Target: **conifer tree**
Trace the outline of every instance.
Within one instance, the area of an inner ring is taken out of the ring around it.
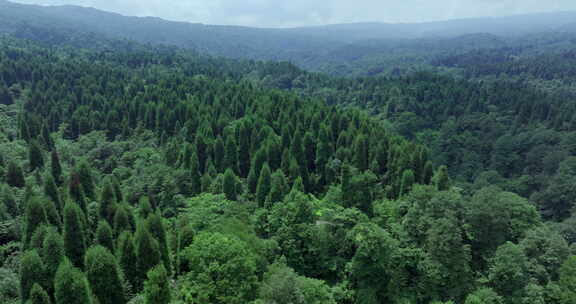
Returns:
[[[83,192],[88,199],[92,200],[96,200],[95,187],[92,172],[90,166],[86,160],[81,160],[77,170],[80,183],[81,183]]]
[[[223,162],[223,169],[225,169],[229,168],[235,172],[233,173],[239,173],[238,166],[238,148],[233,135],[229,135],[226,139],[225,150],[225,154]]]
[[[35,229],[35,230],[28,245],[28,249],[34,249],[41,250],[41,249],[43,245],[44,239],[47,233],[47,229],[49,226],[44,224]]]
[[[285,175],[281,170],[277,170],[272,174],[271,179],[271,189],[267,199],[268,202],[272,203],[281,202],[289,190]]]
[[[228,200],[235,201],[237,198],[237,191],[236,182],[237,178],[232,169],[228,168],[225,173],[224,175],[223,184],[223,188],[222,190]]]
[[[161,255],[158,242],[150,233],[142,223],[140,223],[137,228],[134,240],[135,250],[137,258],[137,290],[141,290],[144,281],[149,270],[161,262]]]
[[[448,170],[446,166],[440,166],[434,177],[435,184],[438,190],[443,191],[449,190],[450,188],[450,179],[448,174]]]
[[[127,302],[124,296],[123,286],[121,281],[119,268],[115,258],[108,249],[99,245],[91,247],[86,253],[85,262],[85,268],[86,276],[90,285],[90,289],[94,294],[99,304],[122,304]]]
[[[31,239],[37,228],[43,225],[48,223],[45,210],[43,205],[39,198],[34,196],[30,199],[26,205],[25,222],[25,229],[24,244],[26,249],[30,245]]]
[[[304,156],[305,164],[308,172],[315,172],[316,168],[316,147],[313,135],[309,132],[306,132],[303,142]]]
[[[140,218],[145,219],[149,216],[148,215],[152,213],[153,211],[152,205],[151,205],[149,197],[145,196],[141,196],[139,200],[139,208],[138,213],[140,217]]]
[[[44,160],[40,146],[37,142],[38,141],[34,140],[30,142],[28,154],[29,156],[30,170],[33,171],[42,168],[44,165]]]
[[[219,135],[214,144],[214,157],[213,161],[216,168],[217,172],[221,172],[224,171],[223,165],[225,154],[225,150],[224,143],[221,136],[220,137]]]
[[[202,192],[202,184],[199,166],[199,162],[196,153],[192,153],[192,155],[190,161],[191,165],[190,166],[191,177],[190,182],[191,189],[190,192],[194,195],[198,194]]]
[[[48,174],[44,176],[44,193],[47,197],[51,199],[59,214],[63,213],[62,212],[62,203],[58,189],[54,179],[52,175]]]
[[[55,276],[55,304],[91,304],[93,303],[88,283],[84,273],[79,269],[73,266],[71,262],[65,259],[59,266]]]
[[[267,154],[265,148],[260,148],[256,153],[252,162],[252,167],[251,165],[250,171],[247,182],[250,193],[256,193],[259,177],[260,173],[265,162],[267,158]]]
[[[55,183],[59,186],[61,186],[63,182],[62,173],[62,168],[61,166],[58,152],[57,152],[55,148],[51,153],[51,174],[53,178]]]
[[[83,264],[84,255],[86,248],[86,244],[85,233],[83,225],[84,219],[83,220],[84,215],[76,203],[70,202],[65,205],[63,217],[64,223],[64,232],[63,234],[65,251],[66,255],[75,266],[81,268]]]
[[[360,135],[357,139],[354,146],[354,152],[355,150],[354,159],[354,164],[359,170],[364,171],[368,169],[369,163],[369,145],[367,137],[364,135]]]
[[[19,215],[21,211],[18,204],[17,205],[16,199],[14,196],[14,191],[12,191],[9,187],[5,185],[1,185],[0,188],[1,188],[0,197],[2,204],[5,206],[8,213],[11,217],[15,217]]]
[[[48,294],[44,288],[35,282],[31,290],[28,302],[25,303],[28,304],[51,304],[50,298]]]
[[[6,175],[6,182],[9,186],[14,187],[21,188],[25,187],[25,182],[24,175],[20,166],[18,166],[15,162],[11,161],[10,161],[7,168]]]
[[[404,170],[402,177],[400,191],[399,196],[407,193],[411,190],[413,183],[414,185],[415,179],[414,172],[410,169],[406,169],[408,170]]]
[[[137,258],[133,240],[132,233],[128,231],[125,231],[120,234],[117,244],[117,249],[116,253],[118,260],[120,266],[125,276],[132,286],[135,288],[138,286],[138,279]]]
[[[130,215],[131,215],[128,209],[128,207],[123,204],[117,207],[114,218],[114,234],[115,236],[119,236],[122,232],[127,231],[133,231],[133,228],[131,224]]]
[[[248,176],[250,168],[251,163],[250,162],[251,157],[250,148],[250,143],[251,131],[246,122],[241,125],[239,135],[238,161],[240,177],[245,178]]]
[[[44,264],[41,259],[36,249],[25,251],[21,258],[20,275],[20,296],[23,304],[30,298],[30,293],[34,284],[38,284],[45,287],[46,281],[46,276]]]
[[[112,252],[114,252],[113,237],[112,229],[108,223],[108,222],[102,220],[98,222],[98,226],[96,232],[96,236],[95,243],[102,246],[106,248]]]
[[[99,211],[98,209],[100,220],[104,220],[111,224],[113,223],[113,219],[116,207],[116,200],[113,187],[110,181],[107,181],[104,186],[100,198]]]
[[[48,278],[47,287],[48,285],[47,291],[51,291],[49,292],[52,293],[54,284],[54,277],[59,266],[61,262],[65,259],[65,255],[64,242],[62,237],[55,228],[51,227],[47,229],[41,252],[41,255],[45,265],[46,273],[46,277]]]
[[[171,267],[170,255],[169,254],[167,236],[165,228],[163,223],[162,218],[159,214],[153,212],[148,218],[146,222],[146,228],[151,234],[158,242],[159,247],[162,260],[167,271],[170,273]]]
[[[171,288],[169,284],[169,277],[168,273],[162,264],[160,264],[149,271],[147,275],[147,279],[144,285],[145,304],[155,304],[170,303],[171,299]]]
[[[84,213],[85,214],[87,214],[87,204],[82,185],[80,179],[79,175],[75,172],[72,172],[72,173],[70,177],[69,188],[69,194],[72,201],[78,205]]]
[[[208,147],[204,135],[200,134],[198,134],[195,140],[196,153],[198,158],[198,169],[201,174],[205,173],[207,167],[208,153]]]
[[[271,176],[270,169],[267,163],[265,163],[262,168],[260,174],[257,187],[256,196],[256,200],[260,207],[263,207],[267,197],[270,192],[271,186]]]
[[[45,199],[44,202],[44,207],[47,220],[48,223],[58,228],[59,229],[61,229],[62,225],[60,214],[59,214],[57,209],[53,201],[49,199]]]

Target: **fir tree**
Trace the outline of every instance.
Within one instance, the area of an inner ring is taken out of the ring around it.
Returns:
[[[152,213],[148,218],[146,222],[146,228],[150,233],[158,242],[162,260],[167,271],[170,273],[171,267],[170,255],[169,255],[167,235],[163,222],[162,217],[156,213]]]
[[[213,161],[215,166],[217,170],[217,172],[221,172],[225,169],[223,166],[224,159],[225,155],[225,150],[224,143],[221,136],[220,137],[219,135],[214,144],[214,157]]]
[[[92,172],[90,166],[86,160],[81,160],[77,170],[80,183],[81,183],[83,192],[88,199],[92,200],[96,200],[95,187]]]
[[[355,151],[354,158],[354,164],[359,170],[364,171],[368,169],[369,163],[369,145],[367,137],[364,135],[360,135],[357,139],[354,146]]]
[[[84,255],[86,248],[86,244],[84,228],[82,223],[84,222],[84,215],[76,203],[70,202],[65,205],[63,217],[64,223],[64,231],[63,236],[66,255],[75,266],[81,268],[83,264]]]
[[[118,239],[117,248],[117,255],[119,264],[125,276],[132,286],[135,288],[138,286],[138,269],[137,258],[133,238],[131,233],[127,231],[123,231],[120,235]]]
[[[236,183],[237,178],[232,169],[228,168],[225,173],[224,175],[223,184],[223,188],[222,190],[228,200],[235,201],[237,198],[237,185],[236,187],[237,181]]]
[[[28,302],[25,303],[28,304],[51,304],[50,298],[48,294],[44,288],[35,282],[31,290]]]
[[[191,187],[190,192],[194,195],[198,194],[202,192],[202,185],[198,159],[196,153],[192,153],[191,159],[190,172],[191,172],[190,187]]]
[[[51,227],[47,229],[41,252],[42,258],[44,262],[46,271],[46,276],[48,279],[47,286],[50,288],[46,289],[52,293],[54,284],[53,280],[59,265],[65,259],[65,255],[64,242],[62,237],[55,228]]]
[[[86,252],[85,263],[85,268],[86,276],[90,285],[90,289],[94,294],[99,304],[122,304],[126,302],[120,275],[120,271],[115,258],[107,248],[97,245],[92,247]]]
[[[130,218],[131,214],[126,205],[122,204],[116,210],[116,212],[114,218],[114,234],[115,236],[119,236],[122,232],[127,231],[133,231],[133,227],[132,227]]]
[[[265,163],[262,168],[260,174],[257,187],[256,196],[256,200],[260,207],[263,207],[267,197],[270,192],[271,186],[271,176],[270,169],[267,163]]]
[[[143,224],[139,224],[137,228],[134,240],[135,250],[137,258],[137,290],[141,290],[144,281],[149,270],[161,262],[161,255],[158,242],[150,233]]]
[[[29,151],[28,155],[29,155],[30,170],[33,171],[37,169],[41,169],[44,165],[44,160],[41,148],[37,141],[33,140],[30,144],[29,147]]]
[[[288,191],[288,186],[285,175],[281,170],[277,170],[271,177],[271,189],[269,194],[267,200],[271,203],[281,202]]]
[[[92,304],[91,292],[86,278],[81,270],[73,266],[71,262],[66,260],[59,265],[55,278],[55,304]]]
[[[231,136],[227,136],[226,141],[225,150],[225,154],[223,162],[223,167],[224,169],[228,168],[234,171],[234,173],[238,173],[239,172],[238,167],[238,148],[236,143],[234,139],[234,136],[230,135]]]
[[[62,213],[62,203],[58,189],[54,179],[52,175],[45,175],[44,180],[44,193],[47,197],[51,199],[54,204],[54,205],[58,211],[58,215]]]
[[[46,285],[47,281],[44,264],[41,259],[36,249],[27,251],[22,255],[20,265],[20,295],[22,303],[26,303],[30,296],[31,291],[34,284],[38,284],[42,286]]]
[[[24,175],[20,166],[18,166],[15,162],[11,161],[10,161],[7,168],[6,175],[6,182],[9,186],[14,187],[21,188],[25,187],[25,182]]]
[[[114,252],[113,237],[112,229],[108,223],[108,222],[101,220],[98,224],[98,226],[96,232],[96,236],[95,243],[102,246],[106,248],[112,252]]]
[[[53,178],[55,183],[59,186],[61,186],[63,182],[62,173],[62,168],[61,166],[58,152],[54,149],[51,153],[51,174]]]
[[[43,205],[38,197],[32,197],[26,205],[25,222],[25,229],[24,244],[26,249],[30,244],[33,235],[37,228],[43,225],[48,223],[45,210]]]
[[[434,177],[435,184],[438,190],[443,191],[449,190],[450,188],[450,179],[448,174],[448,170],[446,166],[441,166],[436,173]]]
[[[99,212],[100,220],[104,220],[111,224],[113,223],[113,219],[116,207],[116,200],[113,187],[110,181],[107,181],[105,184],[100,197]]]

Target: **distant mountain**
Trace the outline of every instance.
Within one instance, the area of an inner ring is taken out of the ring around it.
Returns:
[[[176,22],[150,17],[129,17],[118,14],[77,6],[43,6],[19,4],[0,0],[0,32],[47,43],[58,44],[64,43],[85,45],[99,40],[85,37],[99,37],[113,39],[127,39],[142,43],[162,44],[197,50],[211,55],[265,60],[287,60],[309,69],[345,75],[374,68],[379,71],[389,70],[399,62],[398,58],[413,54],[419,56],[401,60],[410,64],[424,60],[422,56],[426,58],[459,50],[466,51],[477,48],[504,47],[503,37],[520,36],[532,33],[553,32],[576,32],[576,12],[551,13],[495,18],[484,18],[408,24],[363,23],[280,29],[269,29],[232,26],[207,25],[196,23]]]

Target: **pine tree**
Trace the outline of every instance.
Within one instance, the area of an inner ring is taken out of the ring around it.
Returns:
[[[75,266],[81,268],[83,264],[83,260],[86,249],[86,242],[84,228],[82,223],[84,222],[84,214],[77,204],[70,202],[65,205],[63,218],[64,222],[64,231],[63,236],[66,255]]]
[[[26,249],[30,244],[33,235],[37,228],[43,225],[48,223],[45,210],[39,198],[34,196],[30,199],[26,205],[25,222],[25,230],[24,243]]]
[[[96,235],[95,244],[101,245],[102,246],[106,248],[112,252],[114,252],[113,237],[112,229],[108,223],[108,222],[101,220],[98,224],[97,230],[96,231]]]
[[[364,171],[368,169],[369,163],[369,145],[367,137],[364,135],[360,135],[357,139],[354,146],[354,152],[355,150],[354,159],[354,164],[359,170]]]
[[[126,205],[122,204],[116,209],[116,212],[114,218],[114,234],[115,236],[119,236],[122,232],[127,231],[133,231],[134,227],[132,226],[130,217],[131,215]]]
[[[250,162],[251,157],[250,144],[251,131],[246,122],[241,125],[239,135],[238,161],[240,177],[245,178],[248,176],[250,168],[251,163]]]
[[[46,277],[48,278],[47,289],[51,294],[53,291],[54,281],[54,277],[59,266],[61,262],[65,259],[65,255],[64,242],[62,237],[54,227],[48,228],[45,236],[41,252],[41,255],[45,265],[46,273]]]
[[[313,135],[309,132],[306,132],[303,143],[304,154],[305,158],[304,159],[306,163],[307,171],[310,172],[315,172],[316,168],[316,146]]]
[[[117,246],[117,252],[116,252],[119,264],[125,276],[132,286],[132,287],[136,288],[138,285],[138,279],[137,258],[133,238],[131,233],[127,231],[123,231],[120,235],[118,239]]]
[[[33,171],[37,169],[41,169],[44,165],[44,160],[40,146],[37,142],[36,140],[32,140],[29,146],[29,150],[28,154],[29,156],[30,170]]]
[[[35,230],[28,245],[28,249],[34,249],[41,250],[41,249],[43,245],[44,239],[47,233],[47,229],[49,226],[43,224],[35,229]]]
[[[260,173],[265,162],[266,162],[267,156],[266,150],[264,148],[260,148],[256,153],[252,162],[252,167],[251,165],[250,171],[247,182],[250,193],[256,193],[259,177]]]
[[[400,192],[398,196],[400,196],[409,192],[415,182],[415,178],[414,173],[411,169],[407,169],[409,170],[404,170],[402,177],[401,184]]]
[[[99,211],[98,209],[100,220],[104,220],[111,224],[113,223],[113,219],[116,207],[116,200],[113,187],[110,181],[107,181],[104,186],[100,198]]]
[[[267,163],[265,163],[262,168],[260,174],[257,187],[256,196],[256,200],[260,207],[263,207],[267,197],[270,192],[271,186],[271,176],[270,169]]]
[[[70,179],[69,186],[69,194],[72,201],[78,205],[84,213],[85,214],[87,214],[87,205],[86,200],[83,189],[80,179],[79,175],[75,172],[72,172]]]
[[[206,168],[208,157],[208,148],[205,137],[201,134],[198,134],[195,140],[196,153],[198,158],[198,169],[201,174],[205,173],[207,166]]]
[[[171,294],[170,290],[169,277],[168,273],[164,267],[164,266],[160,264],[149,271],[147,275],[147,279],[144,285],[144,289],[145,301],[146,304],[159,304],[170,303],[171,299]]]
[[[14,196],[14,191],[7,186],[5,185],[0,185],[1,190],[0,194],[0,198],[3,205],[5,206],[8,213],[11,217],[16,217],[20,214],[21,210],[20,209],[19,204],[17,204],[16,199]]]
[[[53,201],[49,199],[45,199],[44,204],[44,208],[46,216],[48,223],[60,229],[62,228],[62,223],[60,215]]]
[[[231,135],[230,135],[226,137],[225,154],[223,162],[223,167],[224,169],[229,168],[235,172],[233,173],[239,173],[238,164],[238,148],[233,136]]]
[[[443,191],[449,190],[450,188],[450,179],[448,174],[448,170],[446,166],[440,166],[434,177],[435,184],[438,190]]]
[[[53,178],[55,183],[59,186],[61,186],[63,182],[62,173],[62,168],[61,166],[58,152],[54,149],[51,153],[51,174]]]
[[[6,175],[6,182],[10,187],[24,188],[26,184],[25,182],[24,175],[20,166],[18,166],[15,162],[11,161],[10,161],[7,168]]]
[[[44,288],[35,282],[31,290],[28,302],[25,303],[30,304],[51,304],[50,298],[48,294]]]
[[[90,289],[94,294],[99,304],[122,304],[127,302],[124,296],[123,285],[121,280],[119,268],[115,258],[109,250],[102,246],[97,245],[92,247],[86,252],[85,267],[86,276],[90,285]]]
[[[91,292],[86,278],[80,269],[74,267],[70,261],[65,260],[59,266],[55,276],[55,304],[92,304]]]
[[[219,135],[214,144],[214,157],[213,161],[216,168],[219,173],[223,171],[225,169],[223,166],[224,159],[225,155],[225,150],[224,143],[221,136],[220,137]]]
[[[354,191],[352,181],[352,174],[350,166],[346,164],[345,163],[342,167],[342,180],[341,184],[342,194],[342,200],[344,204],[345,207],[350,207],[354,204],[353,200],[354,198]]]
[[[32,288],[34,284],[38,284],[42,286],[46,286],[46,278],[45,267],[36,249],[27,251],[22,255],[20,265],[20,296],[23,304],[29,299]]]
[[[83,192],[88,199],[92,200],[96,200],[95,187],[94,182],[90,166],[86,160],[81,160],[77,170],[80,183],[81,183]]]
[[[58,189],[54,179],[53,176],[48,174],[49,175],[45,175],[44,180],[44,193],[47,197],[51,199],[59,214],[63,213],[62,212],[62,207],[63,209],[62,203]]]
[[[190,192],[194,195],[198,194],[202,192],[202,185],[198,159],[196,153],[192,153],[191,159],[190,172],[191,172],[190,183],[191,188]]]
[[[143,224],[139,224],[137,228],[134,240],[135,250],[137,258],[137,290],[141,290],[144,281],[148,271],[161,262],[161,255],[158,242],[149,232]]]
[[[148,218],[146,222],[146,228],[151,234],[158,242],[162,260],[169,274],[171,269],[170,255],[169,254],[167,236],[165,228],[163,222],[162,217],[156,213],[152,213]]]
[[[236,187],[237,181],[236,183],[237,178],[232,169],[228,168],[225,173],[224,176],[223,184],[223,188],[222,190],[228,200],[235,201],[237,198],[237,185]]]
[[[139,200],[139,207],[138,214],[142,219],[146,219],[153,211],[152,205],[151,205],[149,197],[145,196],[141,196]]]
[[[268,202],[273,203],[281,202],[289,190],[285,175],[281,170],[277,170],[272,174],[271,179],[271,189],[267,199]]]

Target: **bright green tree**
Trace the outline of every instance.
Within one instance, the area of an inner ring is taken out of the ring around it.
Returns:
[[[171,299],[171,287],[169,283],[169,276],[166,270],[162,264],[160,264],[149,271],[147,275],[147,279],[144,285],[145,304],[166,304],[170,303]]]
[[[30,199],[26,205],[26,209],[24,221],[25,221],[25,229],[24,242],[25,246],[29,246],[33,235],[37,228],[44,224],[48,223],[45,210],[40,199],[35,196]]]
[[[223,192],[228,200],[236,201],[237,197],[237,178],[232,169],[228,168],[225,172],[223,182]]]
[[[27,304],[49,304],[51,303],[50,298],[47,292],[39,284],[35,283],[34,284],[31,290],[30,295],[28,302],[25,303]]]
[[[561,292],[561,298],[562,304],[576,303],[576,256],[572,255],[573,256],[568,257],[561,267],[559,271],[559,279],[558,284],[560,288]]]
[[[30,296],[31,291],[34,284],[38,284],[42,286],[46,286],[47,280],[44,264],[37,251],[38,250],[33,249],[25,252],[21,257],[20,266],[20,296],[22,303],[26,303]]]
[[[273,203],[281,202],[289,190],[286,178],[283,172],[279,169],[272,174],[271,179],[271,187],[270,192],[267,199],[268,202]]]
[[[44,262],[46,271],[46,275],[48,280],[47,286],[48,286],[47,290],[53,293],[54,281],[54,277],[59,266],[61,262],[65,259],[65,255],[64,242],[62,237],[54,227],[48,228],[46,233],[41,251],[41,255]]]
[[[137,257],[131,232],[127,231],[123,231],[119,236],[116,248],[117,248],[116,254],[118,259],[119,264],[126,278],[130,283],[133,287],[137,287],[138,281],[138,272]]]
[[[146,228],[150,233],[158,242],[159,247],[161,255],[161,258],[166,269],[170,276],[171,265],[170,256],[168,248],[168,243],[166,229],[165,229],[162,217],[156,213],[152,213],[148,218],[146,222]]]
[[[92,291],[97,299],[99,304],[122,304],[127,302],[124,296],[123,286],[121,281],[119,268],[115,258],[108,249],[99,245],[95,245],[87,250],[85,260],[85,272]]]
[[[260,172],[259,178],[256,191],[256,200],[260,207],[263,207],[267,197],[270,192],[271,188],[271,174],[270,169],[267,163],[264,164]]]
[[[83,272],[79,269],[73,266],[71,262],[65,260],[58,268],[54,279],[55,283],[55,304],[89,304],[93,303],[88,282]]]

